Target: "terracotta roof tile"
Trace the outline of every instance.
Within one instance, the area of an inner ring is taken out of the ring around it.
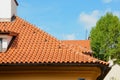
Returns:
[[[66,45],[73,50],[83,53],[87,54],[88,55],[92,56],[92,51],[90,47],[90,40],[62,40],[61,43],[62,41],[63,45]]]
[[[62,42],[58,40],[49,34],[40,29],[33,25],[18,17],[16,17],[16,19],[12,22],[0,22],[0,31],[8,31],[13,32],[18,34],[15,38],[15,39],[8,50],[4,53],[0,53],[0,64],[8,64],[15,63],[13,64],[20,63],[98,63],[98,60],[99,62],[99,64],[107,65],[109,64],[103,61],[99,61],[99,60],[90,56],[82,54],[79,54],[82,52],[75,49],[73,50],[72,48],[74,47],[66,45]],[[89,46],[84,46],[88,48],[86,49],[89,49]],[[83,45],[86,44],[85,42]],[[79,44],[79,41],[78,42]]]

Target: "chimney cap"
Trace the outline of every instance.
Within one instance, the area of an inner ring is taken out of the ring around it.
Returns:
[[[19,5],[17,1],[18,0],[14,0],[17,6]]]

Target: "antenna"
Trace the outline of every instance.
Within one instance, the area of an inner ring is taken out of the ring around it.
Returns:
[[[88,39],[88,35],[86,34],[88,34],[88,30],[86,28],[85,37],[86,41]]]

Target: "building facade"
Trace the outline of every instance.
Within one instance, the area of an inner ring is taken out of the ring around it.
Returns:
[[[6,11],[13,12],[9,17],[9,19],[7,16],[3,15],[0,16],[0,49],[1,47],[0,54],[0,79],[3,80],[103,80],[103,79],[109,70],[110,69],[107,62],[102,61],[95,58],[89,55],[83,54],[83,52],[87,52],[89,50],[81,48],[78,51],[76,48],[72,48],[75,46],[71,46],[57,39],[49,34],[26,21],[17,16],[15,10],[18,5],[18,3],[14,0],[1,0],[0,4],[3,1],[4,4],[8,4],[7,7],[10,7],[8,5],[15,5],[10,8],[14,8],[13,9],[9,9],[9,8],[5,11],[4,10],[5,15],[7,13]]]

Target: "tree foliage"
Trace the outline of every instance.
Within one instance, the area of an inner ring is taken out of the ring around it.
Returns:
[[[107,14],[101,17],[96,24],[96,26],[92,28],[91,33],[90,31],[91,46],[92,49],[94,53],[94,56],[100,59],[108,61],[110,59],[108,58],[113,59],[118,59],[116,60],[118,64],[119,62],[120,64],[120,21],[118,17],[113,15],[112,13],[107,13]]]

